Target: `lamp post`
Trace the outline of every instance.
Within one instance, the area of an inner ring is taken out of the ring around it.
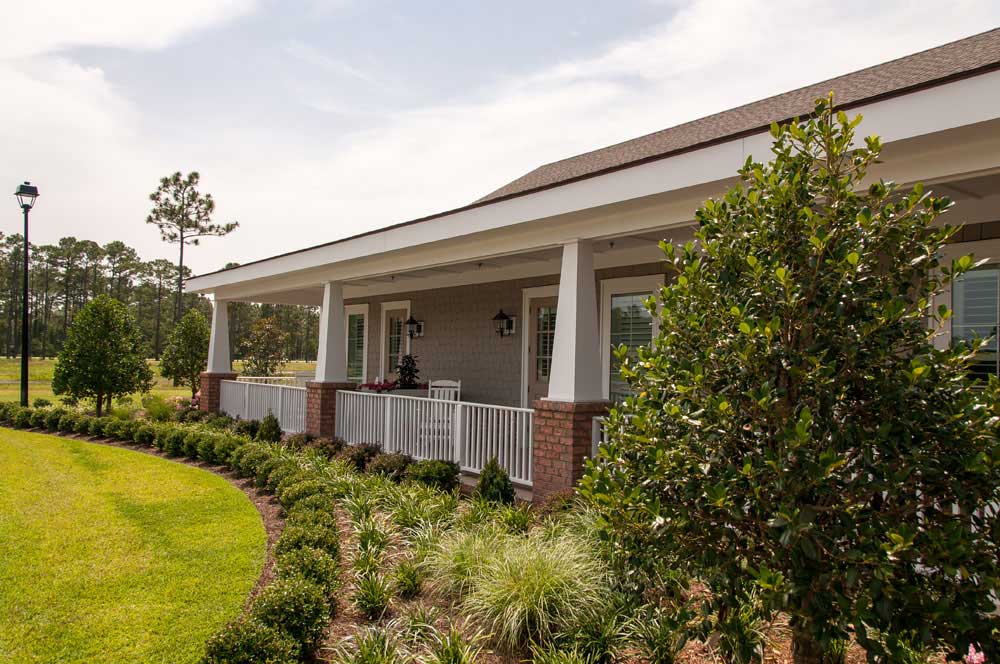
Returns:
[[[29,269],[29,241],[28,237],[29,221],[29,214],[39,194],[38,188],[25,181],[14,193],[23,212],[24,225],[23,244],[22,320],[21,359],[20,404],[24,407],[28,406],[28,369],[30,349],[29,338],[29,311],[28,307],[29,289],[28,279]]]

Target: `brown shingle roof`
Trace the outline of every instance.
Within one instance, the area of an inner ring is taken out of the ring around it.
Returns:
[[[719,113],[610,146],[541,166],[477,201],[481,203],[549,187],[650,161],[761,130],[774,121],[780,122],[811,113],[816,99],[833,92],[838,106],[844,108],[938,84],[1000,66],[1000,28],[987,32]]]

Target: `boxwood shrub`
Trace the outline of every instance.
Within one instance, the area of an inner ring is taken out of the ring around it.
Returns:
[[[287,485],[277,492],[278,499],[282,506],[287,510],[291,508],[299,501],[305,498],[324,492],[326,485],[323,481],[316,479],[304,479],[297,482]]]
[[[33,408],[29,416],[30,423],[33,428],[46,428],[48,410],[44,408]]]
[[[381,451],[378,446],[364,444],[366,445],[348,445],[344,446],[339,456],[344,459],[358,471],[364,472],[368,464]]]
[[[103,417],[94,417],[90,419],[88,432],[91,436],[98,437],[104,436],[106,426],[111,422],[110,418],[101,416]]]
[[[186,430],[181,427],[170,427],[168,426],[163,428],[164,433],[163,437],[162,450],[169,456],[179,456],[184,454],[185,447],[184,447],[187,434]]]
[[[74,433],[77,427],[78,421],[80,418],[78,414],[70,412],[67,412],[60,417],[58,424],[58,430],[64,433]]]
[[[75,433],[83,435],[88,435],[90,432],[90,428],[91,420],[96,419],[87,415],[80,415],[76,421],[75,426]]]
[[[319,549],[306,546],[286,552],[276,559],[278,578],[286,578],[300,576],[322,588],[329,596],[340,588],[339,567],[338,561],[328,553]]]
[[[133,441],[137,444],[147,446],[152,446],[156,438],[156,429],[151,425],[145,424],[141,424],[136,429],[133,435]]]
[[[365,469],[367,473],[382,475],[398,483],[404,478],[407,468],[413,463],[413,459],[407,455],[400,453],[378,453],[367,464]]]
[[[207,642],[203,664],[257,664],[263,662],[270,664],[293,664],[299,661],[300,646],[291,636],[272,626],[265,624],[258,620],[243,618],[229,624]]]
[[[47,411],[45,422],[45,428],[51,431],[60,431],[60,426],[59,424],[61,419],[68,411],[63,408],[52,408]]]
[[[282,534],[276,542],[274,551],[276,556],[284,554],[293,550],[309,547],[323,550],[335,558],[339,558],[340,544],[339,532],[336,528],[315,523],[304,525],[292,524],[286,526]]]
[[[328,600],[322,588],[299,575],[275,580],[264,588],[251,607],[251,618],[285,632],[299,642],[303,653],[310,651],[319,641],[330,617]]]
[[[33,413],[33,409],[29,408],[19,408],[13,415],[13,423],[16,428],[29,428],[31,425],[31,420]]]
[[[458,486],[460,469],[457,463],[439,460],[422,460],[412,464],[406,469],[405,478],[415,481],[449,492]]]
[[[182,455],[192,459],[199,459],[199,449],[207,436],[204,432],[197,430],[187,430],[179,428],[180,431],[184,431],[184,436],[183,443],[181,447],[181,451]]]

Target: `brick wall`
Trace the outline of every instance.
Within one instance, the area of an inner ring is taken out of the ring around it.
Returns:
[[[350,390],[356,388],[353,383],[314,382],[306,383],[306,432],[318,436],[329,438],[333,438],[335,434],[336,418],[336,391],[341,390]]]
[[[220,411],[221,399],[221,382],[224,380],[236,380],[236,373],[218,373],[202,372],[200,375],[200,385],[199,408],[204,411],[217,413]]]
[[[537,400],[532,405],[534,409],[532,469],[533,475],[533,499],[537,502],[554,493],[573,487],[582,475],[584,461],[591,454],[593,422],[593,417],[605,415],[608,408],[608,402],[564,402]]]
[[[348,304],[369,303],[368,326],[367,380],[373,380],[379,375],[382,349],[382,302],[409,300],[411,315],[425,323],[424,337],[411,340],[411,351],[418,359],[421,380],[442,379],[462,380],[462,400],[512,406],[521,405],[522,335],[527,333],[528,326],[522,306],[522,289],[557,284],[559,275],[421,291],[347,300]],[[661,264],[655,263],[595,271],[598,288],[601,279],[659,273],[663,269]],[[497,337],[491,319],[501,308],[509,314],[517,316],[517,334],[507,337]]]

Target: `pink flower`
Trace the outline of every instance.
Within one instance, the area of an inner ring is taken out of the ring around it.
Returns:
[[[967,664],[985,664],[986,660],[985,653],[977,650],[975,645],[970,644],[968,654],[962,660]]]

